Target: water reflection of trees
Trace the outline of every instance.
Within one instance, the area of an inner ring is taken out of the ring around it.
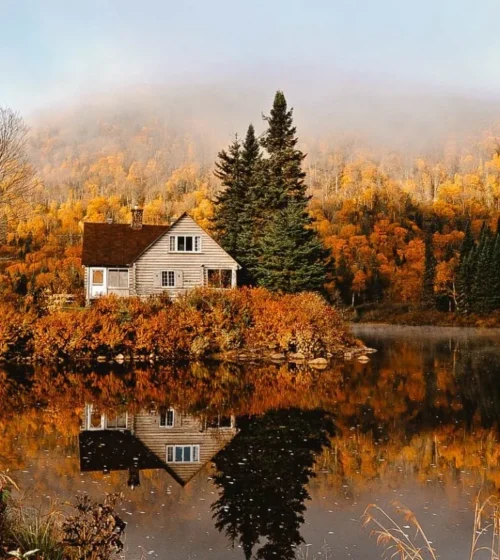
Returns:
[[[303,411],[299,409],[269,411],[262,416],[247,418],[242,423],[240,432],[227,447],[215,457],[216,474],[213,479],[221,492],[219,499],[213,505],[216,527],[227,534],[234,544],[240,544],[247,559],[251,558],[253,549],[263,541],[256,554],[257,559],[279,558],[285,560],[295,558],[295,549],[303,540],[300,533],[300,527],[304,520],[305,502],[309,497],[307,483],[314,473],[312,468],[316,457],[329,443],[329,438],[334,432],[334,425],[330,416],[321,410]]]
[[[465,481],[479,480],[495,488],[500,488],[500,448],[498,441],[500,402],[500,385],[497,380],[500,369],[500,361],[494,346],[475,345],[462,341],[456,344],[425,345],[408,342],[389,346],[373,356],[370,364],[361,364],[355,361],[322,371],[284,365],[256,366],[193,364],[189,366],[130,370],[126,368],[70,371],[38,366],[24,371],[0,371],[0,463],[15,468],[36,457],[40,447],[74,453],[85,401],[95,403],[104,411],[137,411],[151,406],[171,406],[198,417],[221,415],[253,416],[256,421],[271,411],[293,408],[307,411],[321,409],[335,416],[338,431],[331,439],[331,446],[323,449],[316,468],[323,471],[314,484],[363,489],[370,481],[409,476],[422,480]],[[58,468],[65,469],[63,461]]]

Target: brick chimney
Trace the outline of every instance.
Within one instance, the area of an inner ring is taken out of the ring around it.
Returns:
[[[131,228],[134,230],[138,230],[142,229],[143,223],[143,209],[138,207],[136,204],[132,209],[132,219]]]

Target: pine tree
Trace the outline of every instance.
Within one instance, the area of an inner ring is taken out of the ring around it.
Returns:
[[[475,269],[473,277],[472,291],[471,295],[472,311],[479,314],[487,314],[491,309],[491,298],[493,287],[493,280],[492,276],[493,266],[492,260],[493,252],[493,240],[491,231],[489,227],[483,226],[477,248],[476,255]]]
[[[436,270],[437,261],[436,260],[432,244],[432,234],[426,234],[425,243],[425,249],[424,272],[423,282],[422,301],[424,307],[431,308],[435,306],[435,295],[434,291]]]
[[[308,290],[322,290],[326,277],[326,259],[328,254],[322,245],[315,231],[311,228],[312,220],[303,206],[302,201],[290,201],[286,207],[277,212],[273,221],[268,225],[259,244],[260,256],[256,271],[259,285],[274,291],[287,292],[293,293]]]
[[[490,297],[491,301],[490,306],[491,310],[495,310],[500,309],[500,232],[497,232],[495,237],[493,249],[492,254],[491,264],[492,268],[491,271],[492,279],[491,277],[492,288]]]
[[[305,174],[301,166],[306,155],[296,148],[298,141],[296,134],[296,129],[293,125],[293,109],[288,109],[286,100],[283,92],[277,90],[269,117],[263,117],[268,124],[268,128],[262,139],[261,144],[266,150],[269,157],[266,161],[266,186],[260,206],[269,214],[286,207],[291,198],[306,203],[307,199],[306,195]]]
[[[464,240],[463,238],[460,254],[460,256],[468,256],[474,247],[475,243],[474,238],[472,234],[470,221],[467,222],[464,233]]]
[[[302,162],[305,156],[297,147],[296,129],[293,125],[293,111],[288,109],[283,92],[277,91],[269,117],[264,117],[269,126],[260,144],[267,150],[267,157],[263,159],[253,126],[249,126],[243,145],[236,139],[228,150],[219,152],[215,173],[225,188],[216,201],[214,224],[221,244],[244,268],[244,274],[239,277],[242,283],[257,283],[270,289],[291,292],[322,289],[325,280],[327,252],[323,248],[307,211],[309,199],[306,195],[305,174],[302,169]]]
[[[240,255],[240,236],[242,228],[241,221],[242,214],[245,210],[247,196],[246,187],[243,178],[243,165],[241,144],[237,136],[227,151],[223,150],[219,152],[214,173],[221,181],[224,188],[215,201],[215,212],[213,223],[216,234],[221,246],[237,260]]]
[[[250,123],[242,148],[241,156],[242,164],[242,180],[246,191],[245,206],[240,216],[239,257],[239,262],[244,267],[240,279],[240,283],[247,284],[255,283],[254,273],[258,258],[258,238],[263,228],[263,218],[260,206],[264,184],[264,170],[260,145],[255,135],[254,127]]]

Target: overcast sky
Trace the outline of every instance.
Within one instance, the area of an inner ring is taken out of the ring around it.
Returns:
[[[275,88],[298,84],[311,91],[328,83],[337,84],[350,80],[373,85],[414,88],[490,98],[500,98],[500,0],[227,0],[0,0],[2,31],[0,35],[0,103],[24,112],[80,98],[90,92],[103,92],[132,85],[157,83],[193,85],[215,81],[245,80],[249,83],[267,79]]]

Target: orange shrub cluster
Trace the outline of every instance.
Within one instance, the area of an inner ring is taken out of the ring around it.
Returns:
[[[60,311],[29,321],[11,309],[0,317],[0,356],[7,357],[14,352],[18,354],[31,353],[37,359],[48,361],[60,359],[89,358],[101,355],[112,357],[119,353],[133,357],[154,355],[166,360],[188,359],[243,349],[263,349],[284,352],[291,350],[302,353],[307,357],[324,355],[341,351],[353,342],[336,310],[317,294],[276,295],[263,289],[249,289],[222,291],[195,289],[173,302],[160,297],[145,300],[110,297],[102,298],[89,308]]]
[[[16,310],[14,305],[0,301],[0,357],[6,358],[23,350],[31,339],[32,333],[32,325],[35,317],[30,313],[22,313]]]

